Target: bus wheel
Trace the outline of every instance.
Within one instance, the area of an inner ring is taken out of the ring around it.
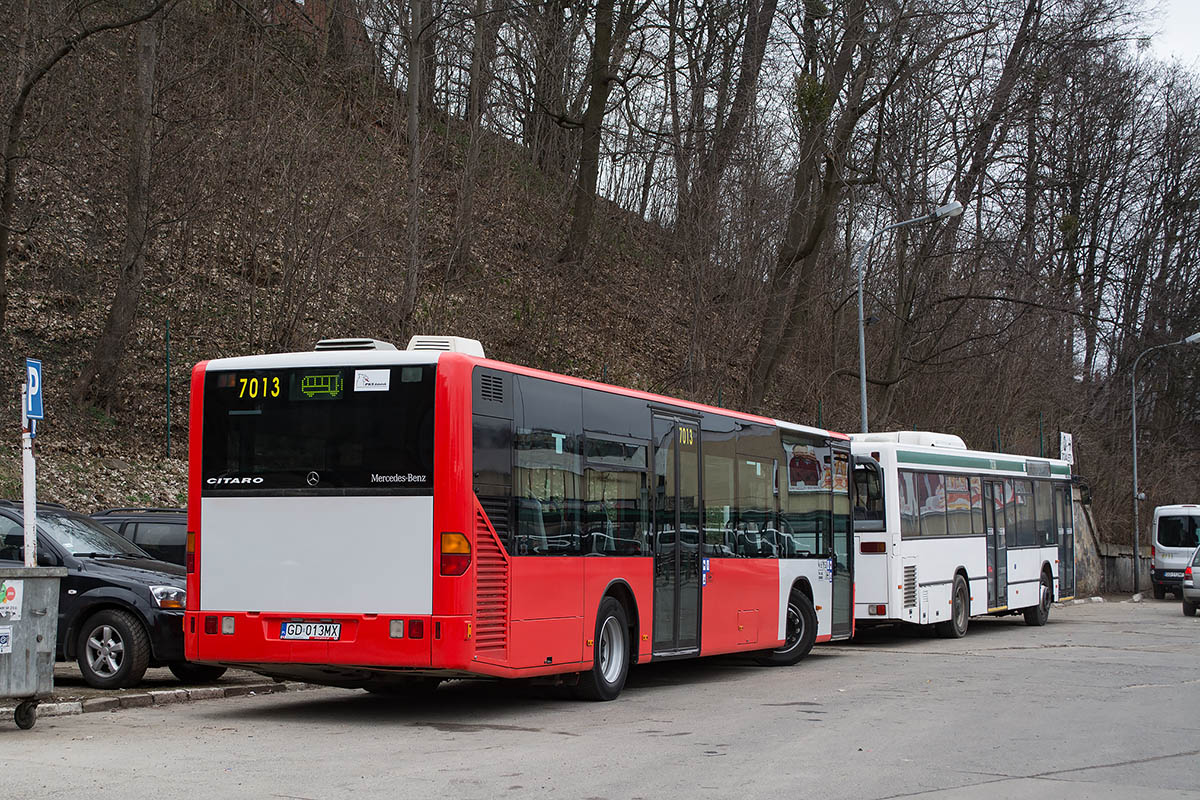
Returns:
[[[1037,605],[1025,609],[1024,616],[1027,624],[1033,626],[1042,626],[1046,624],[1049,616],[1053,591],[1051,578],[1049,572],[1043,571],[1039,587],[1039,599]]]
[[[623,606],[614,597],[606,596],[599,605],[594,640],[594,663],[591,670],[580,674],[580,679],[576,692],[580,698],[597,701],[610,701],[617,697],[625,684],[630,662],[629,629],[627,617]]]
[[[772,666],[789,666],[798,662],[811,651],[816,639],[818,623],[813,603],[806,594],[794,588],[789,596],[784,644],[776,650],[768,651],[758,659],[759,663]]]
[[[960,574],[956,574],[952,586],[951,618],[943,622],[935,623],[935,629],[938,635],[943,638],[960,638],[964,636],[967,630],[969,621],[969,596],[967,583]]]

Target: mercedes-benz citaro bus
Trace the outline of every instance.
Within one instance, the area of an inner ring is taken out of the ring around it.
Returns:
[[[942,637],[963,637],[971,616],[1022,613],[1029,625],[1045,625],[1054,599],[1068,599],[1074,595],[1074,533],[1070,467],[1065,461],[968,450],[960,437],[942,433],[904,431],[851,435],[855,469],[855,614],[859,627],[886,622],[901,622],[933,627]]]
[[[746,651],[771,664],[795,664],[819,641],[850,638],[853,625],[848,439],[845,435],[488,360],[478,342],[454,337],[414,337],[406,351],[369,339],[321,341],[313,351],[203,361],[193,369],[188,516],[186,654],[193,661],[247,668],[265,675],[382,692],[427,690],[449,676],[550,677],[592,700],[616,698],[633,663]]]

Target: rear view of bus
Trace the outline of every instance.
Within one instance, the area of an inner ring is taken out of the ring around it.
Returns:
[[[322,342],[315,351],[214,360],[200,364],[193,370],[187,567],[189,600],[185,624],[186,653],[189,660],[243,665],[270,675],[362,687],[373,676],[360,665],[381,664],[429,668],[435,569],[434,502],[435,389],[439,353],[402,351],[370,339]]]

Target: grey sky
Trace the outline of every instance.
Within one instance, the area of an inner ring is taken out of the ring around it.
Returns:
[[[1200,67],[1200,0],[1159,0],[1162,13],[1157,24],[1151,26],[1151,30],[1158,29],[1153,41],[1154,50],[1161,58],[1168,59],[1176,56],[1185,64]]]

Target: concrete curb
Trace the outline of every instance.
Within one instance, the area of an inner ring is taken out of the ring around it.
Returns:
[[[306,683],[265,681],[257,684],[241,684],[224,687],[218,686],[168,690],[154,690],[91,698],[82,701],[42,702],[37,707],[38,718],[75,715],[86,713],[165,705],[198,701],[315,689],[320,687]],[[0,706],[0,715],[9,715],[13,713],[15,706]]]
[[[1087,598],[1077,598],[1066,601],[1056,601],[1053,605],[1057,608],[1062,608],[1071,605],[1079,605],[1099,603],[1105,603],[1106,599],[1104,597],[1094,596]]]

